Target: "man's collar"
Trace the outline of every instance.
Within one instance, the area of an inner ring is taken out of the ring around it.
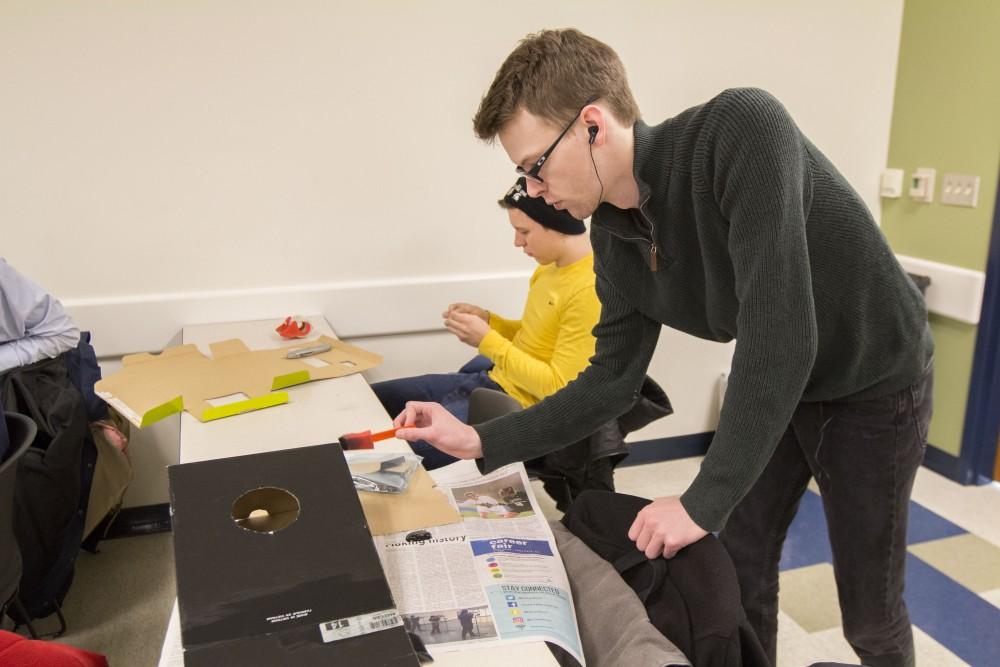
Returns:
[[[670,118],[655,126],[650,126],[638,119],[633,127],[634,145],[633,176],[639,189],[640,205],[648,199],[653,188],[664,192],[668,181],[673,159],[673,123]]]
[[[655,126],[650,126],[638,119],[632,129],[634,141],[633,176],[639,191],[639,206],[646,202],[653,191],[665,194],[668,184],[673,158],[673,125],[671,118]],[[608,229],[619,234],[625,234],[634,228],[635,222],[630,213],[606,202],[599,206],[592,219],[594,226]]]

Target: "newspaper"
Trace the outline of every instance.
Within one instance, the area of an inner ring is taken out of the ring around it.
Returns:
[[[585,665],[568,579],[553,536],[520,463],[507,466],[483,477],[472,461],[462,461],[431,472],[432,477],[464,518],[461,523],[375,537],[376,546],[399,612],[406,628],[420,636],[432,654],[492,644],[544,641],[555,643],[570,653],[581,665]]]

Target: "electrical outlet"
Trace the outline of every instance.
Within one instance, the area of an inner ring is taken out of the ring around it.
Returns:
[[[911,175],[909,195],[913,200],[925,203],[932,203],[934,199],[934,195],[936,170],[932,168],[919,168]]]
[[[978,202],[980,176],[946,173],[943,177],[941,203],[956,206],[975,207]]]

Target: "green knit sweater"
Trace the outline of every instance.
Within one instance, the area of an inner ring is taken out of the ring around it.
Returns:
[[[476,426],[484,449],[483,470],[538,456],[581,439],[632,406],[664,324],[702,339],[736,342],[726,397],[717,429],[698,475],[680,500],[694,521],[707,530],[718,530],[761,473],[799,402],[866,399],[887,395],[916,382],[932,358],[933,346],[922,296],[903,271],[859,196],[820,151],[801,133],[781,104],[766,91],[734,88],[657,126],[635,124],[634,176],[640,187],[640,209],[625,211],[604,202],[593,215],[591,232],[602,315],[595,331],[596,351],[587,370],[562,390],[525,411]]]

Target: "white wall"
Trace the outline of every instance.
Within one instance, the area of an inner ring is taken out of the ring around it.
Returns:
[[[450,369],[466,353],[442,336],[407,338],[406,334],[435,328],[441,307],[456,295],[511,310],[531,265],[511,247],[508,228],[494,202],[514,178],[501,149],[474,140],[470,120],[501,61],[522,35],[543,27],[576,26],[617,48],[647,122],[656,122],[731,86],[763,86],[779,96],[812,139],[844,172],[877,214],[877,182],[886,154],[903,1],[775,1],[521,2],[341,3],[317,0],[89,1],[7,0],[0,5],[0,254],[63,299],[108,360],[127,352],[159,349],[175,340],[183,324],[325,311],[341,334],[393,350],[381,373]],[[651,372],[669,390],[678,412],[660,427],[668,434],[711,430],[716,376],[727,367],[732,346],[716,346],[667,332]],[[130,505],[166,501],[161,465],[177,455],[168,428],[138,435],[134,448],[137,465],[145,470],[129,497]]]

